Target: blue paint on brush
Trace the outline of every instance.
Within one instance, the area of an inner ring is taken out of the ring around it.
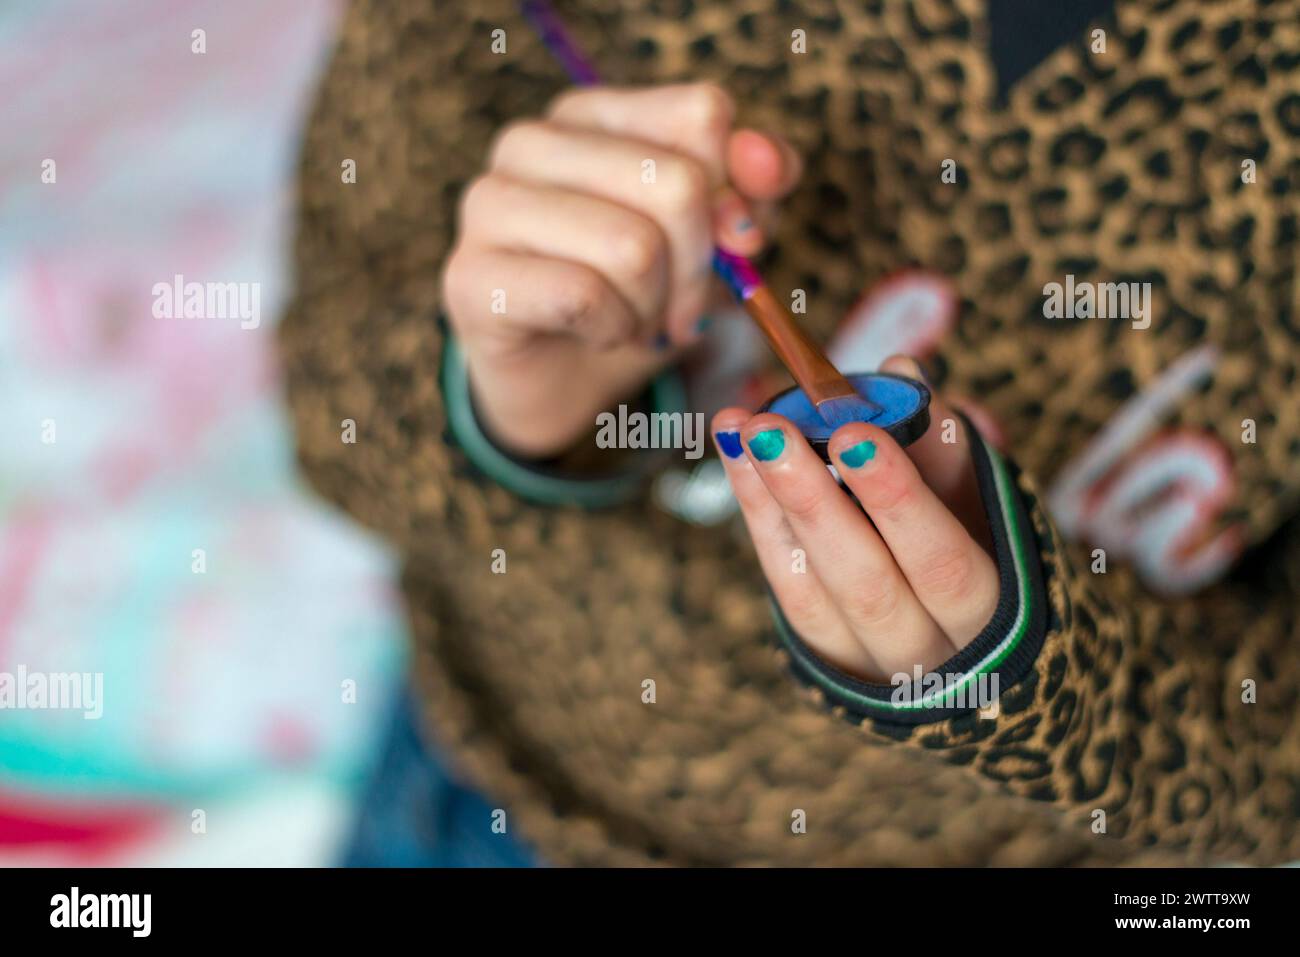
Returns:
[[[819,415],[832,430],[851,422],[876,422],[886,412],[880,405],[857,396],[846,395],[824,400],[816,406]]]

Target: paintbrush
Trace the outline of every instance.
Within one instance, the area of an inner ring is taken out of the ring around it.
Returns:
[[[824,353],[768,289],[757,269],[747,258],[715,247],[712,263],[714,269],[762,332],[773,350],[827,425],[833,428],[854,421],[873,421],[882,411],[880,406],[862,397],[829,360]],[[561,64],[575,84],[585,86],[599,85],[599,74],[579,48],[547,0],[523,0],[520,5],[522,13],[538,33],[543,43]]]
[[[833,428],[855,421],[873,421],[882,411],[880,406],[862,397],[831,362],[786,309],[777,300],[748,259],[722,249],[714,249],[713,268],[727,285],[765,336],[769,344],[823,420]]]

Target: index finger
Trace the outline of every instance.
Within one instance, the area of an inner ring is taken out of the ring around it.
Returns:
[[[726,145],[735,114],[735,105],[730,95],[718,85],[704,82],[639,88],[585,87],[567,91],[553,101],[547,113],[549,118],[561,124],[591,128],[644,141],[693,157],[705,166],[712,186],[721,185],[725,178]]]

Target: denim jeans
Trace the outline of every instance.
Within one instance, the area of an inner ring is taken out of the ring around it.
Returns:
[[[492,826],[494,805],[458,782],[451,771],[420,737],[415,699],[409,692],[402,694],[384,740],[381,761],[364,794],[353,836],[342,863],[353,867],[525,867],[539,864],[531,851],[511,833],[494,833]]]

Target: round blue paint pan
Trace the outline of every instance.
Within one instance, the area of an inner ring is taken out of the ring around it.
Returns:
[[[923,383],[907,377],[890,373],[878,372],[844,375],[862,397],[880,408],[873,418],[866,420],[884,430],[902,446],[907,446],[925,433],[930,423],[929,409],[930,391]],[[800,388],[796,386],[779,393],[767,401],[758,411],[776,413],[790,420],[801,432],[815,451],[829,464],[828,441],[835,430],[825,422]]]

